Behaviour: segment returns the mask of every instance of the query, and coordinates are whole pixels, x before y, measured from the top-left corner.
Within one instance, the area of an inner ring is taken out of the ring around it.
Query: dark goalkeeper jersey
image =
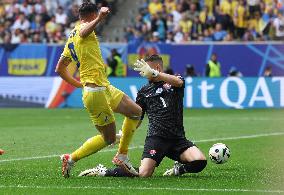
[[[184,88],[184,84],[181,88],[174,87],[164,82],[157,82],[153,83],[149,83],[140,89],[137,95],[136,103],[142,107],[143,113],[142,120],[145,113],[148,115],[149,123],[148,133],[147,136],[158,136],[172,139],[177,138],[184,138],[185,134],[183,124],[183,106]],[[180,77],[183,81],[185,80],[181,77]]]

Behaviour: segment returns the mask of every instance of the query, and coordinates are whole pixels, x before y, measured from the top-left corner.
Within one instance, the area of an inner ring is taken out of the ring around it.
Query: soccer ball
[[[217,143],[215,144],[210,148],[209,152],[209,156],[212,162],[218,164],[222,164],[228,161],[228,160],[230,156],[230,151],[229,149],[225,144],[221,143]]]

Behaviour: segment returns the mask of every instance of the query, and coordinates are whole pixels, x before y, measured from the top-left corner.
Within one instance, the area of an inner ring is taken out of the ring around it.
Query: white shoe
[[[117,153],[113,159],[112,161],[114,165],[116,165],[120,167],[124,170],[131,175],[136,176],[138,176],[139,175],[137,171],[135,170],[130,161],[127,155]]]
[[[107,169],[104,165],[100,164],[94,168],[83,171],[78,175],[79,177],[88,176],[105,176]]]
[[[71,159],[71,155],[69,154],[65,154],[61,156],[62,166],[62,176],[66,178],[70,177],[70,173],[71,169],[74,165],[74,161]]]
[[[174,166],[173,168],[169,169],[167,169],[163,175],[164,176],[179,176],[180,175],[179,172],[179,168],[182,164],[177,161],[175,161]]]

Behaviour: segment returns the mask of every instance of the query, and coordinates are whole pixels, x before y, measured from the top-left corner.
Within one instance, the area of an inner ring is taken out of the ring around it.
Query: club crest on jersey
[[[151,156],[154,156],[156,154],[156,150],[150,150],[149,152]]]
[[[159,94],[163,92],[163,89],[162,88],[159,88],[156,90],[156,94]]]
[[[171,87],[171,85],[167,83],[166,83],[162,86],[167,90],[169,90]]]

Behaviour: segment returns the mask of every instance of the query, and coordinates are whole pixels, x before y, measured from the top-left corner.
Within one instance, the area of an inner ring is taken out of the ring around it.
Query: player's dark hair
[[[84,3],[80,6],[79,11],[79,17],[82,18],[83,18],[89,15],[90,14],[95,12],[96,13],[98,12],[98,8],[97,8],[96,4],[93,3],[89,1],[84,1]]]
[[[162,57],[157,54],[154,54],[145,58],[145,62],[149,62],[147,61],[154,62],[160,62],[160,64],[163,68],[163,62]]]

